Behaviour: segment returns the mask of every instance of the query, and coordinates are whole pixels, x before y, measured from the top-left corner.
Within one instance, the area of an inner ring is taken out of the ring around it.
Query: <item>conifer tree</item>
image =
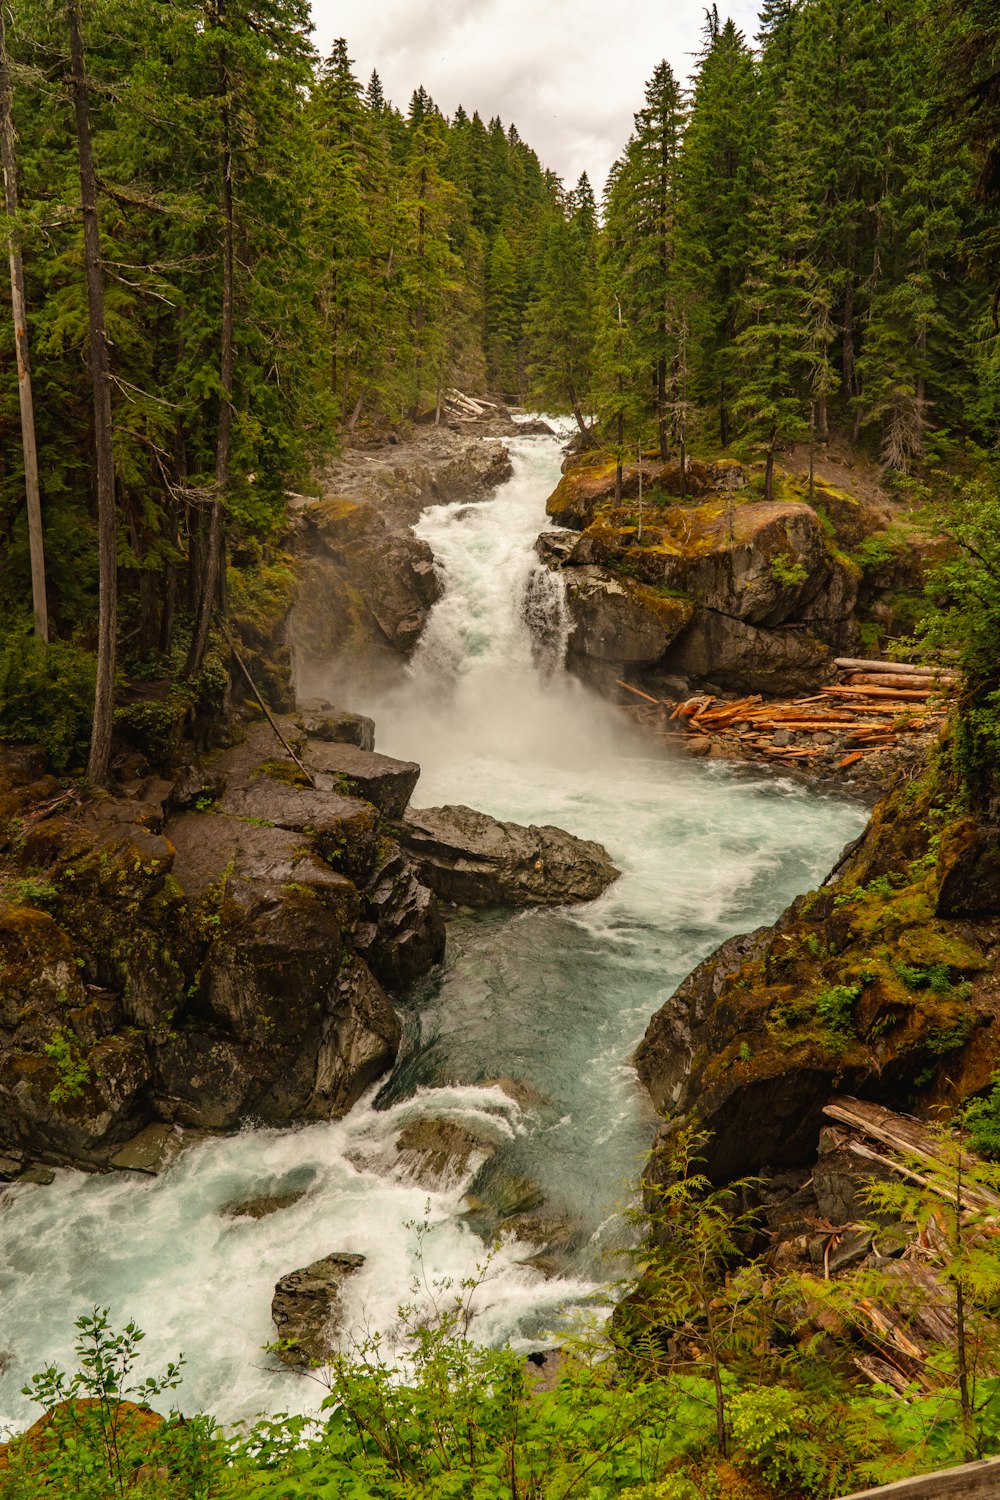
[[[18,219],[18,187],[9,54],[7,48],[4,12],[0,4],[0,169],[3,177],[9,244],[11,299],[17,367],[22,448],[24,463],[26,504],[35,635],[43,642],[47,642],[49,633],[44,554],[44,544],[27,320],[24,268]]]

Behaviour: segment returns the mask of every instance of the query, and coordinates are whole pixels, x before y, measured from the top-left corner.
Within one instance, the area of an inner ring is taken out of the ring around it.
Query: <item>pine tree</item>
[[[28,334],[24,269],[18,220],[18,196],[15,136],[12,108],[12,89],[3,10],[0,5],[0,163],[4,184],[5,210],[8,222],[11,295],[19,393],[19,400],[35,634],[44,643],[49,637],[44,551],[44,544]]]
[[[682,180],[681,241],[692,288],[689,343],[693,386],[702,404],[717,408],[721,444],[728,446],[731,423],[730,408],[734,381],[733,350],[741,292],[749,268],[751,216],[755,189],[759,124],[758,84],[752,56],[731,19],[721,26],[711,25],[695,77],[690,120],[685,133],[681,166]]]

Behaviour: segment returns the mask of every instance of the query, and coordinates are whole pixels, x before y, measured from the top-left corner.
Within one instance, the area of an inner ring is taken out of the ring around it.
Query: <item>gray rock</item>
[[[152,1175],[156,1175],[164,1170],[180,1155],[184,1145],[184,1133],[177,1125],[160,1122],[150,1125],[140,1132],[111,1158],[110,1165],[116,1169],[136,1171]]]
[[[304,708],[298,716],[298,720],[310,739],[332,743],[353,745],[362,750],[374,751],[375,739],[375,726],[373,720],[365,716],[349,712],[320,709],[308,710]]]
[[[462,805],[411,811],[395,828],[397,838],[417,864],[422,880],[442,898],[456,905],[478,908],[495,905],[521,906],[570,904],[595,899],[620,875],[601,845],[577,838],[557,828],[528,826],[499,821]]]
[[[309,769],[330,780],[331,788],[370,802],[387,818],[397,819],[403,816],[419,777],[419,765],[375,754],[351,744],[320,742],[309,740],[302,757]]]
[[[327,1362],[335,1350],[341,1312],[341,1290],[346,1279],[364,1265],[365,1256],[356,1254],[334,1253],[303,1268],[287,1274],[276,1284],[270,1312],[277,1332],[276,1354],[286,1364],[295,1369],[316,1368]]]

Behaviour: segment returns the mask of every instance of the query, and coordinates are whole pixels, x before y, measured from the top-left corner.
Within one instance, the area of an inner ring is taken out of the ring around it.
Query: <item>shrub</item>
[[[83,760],[86,755],[93,710],[96,668],[94,654],[71,642],[55,641],[46,646],[28,634],[11,634],[0,646],[0,740],[40,745],[58,771]]]

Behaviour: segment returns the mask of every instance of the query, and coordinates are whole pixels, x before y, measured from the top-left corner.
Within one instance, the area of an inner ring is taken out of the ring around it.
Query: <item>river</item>
[[[179,1403],[233,1420],[264,1410],[314,1409],[323,1393],[318,1385],[278,1367],[261,1349],[273,1335],[269,1301],[278,1276],[333,1251],[361,1252],[366,1264],[346,1285],[345,1314],[351,1332],[390,1328],[415,1276],[430,1287],[474,1277],[488,1256],[466,1194],[535,1197],[537,1214],[564,1226],[568,1248],[555,1268],[526,1264],[532,1249],[508,1237],[500,1243],[475,1299],[474,1337],[534,1347],[598,1301],[600,1287],[622,1269],[614,1253],[629,1236],[623,1218],[655,1121],[628,1059],[648,1020],[687,972],[726,936],[771,921],[795,894],[816,885],[866,818],[859,806],[765,773],[672,757],[624,727],[619,714],[562,671],[563,617],[559,580],[539,569],[533,550],[562,455],[553,437],[512,438],[513,477],[487,502],[432,507],[418,525],[440,564],[445,585],[402,685],[377,701],[350,704],[377,717],[379,750],[420,761],[416,806],[463,802],[500,817],[558,826],[605,843],[623,874],[601,899],[582,908],[455,917],[445,964],[406,1000],[404,1047],[395,1073],[342,1120],[287,1131],[253,1129],[195,1146],[157,1180],[59,1170],[52,1186],[19,1185],[0,1198],[0,1425],[22,1426],[31,1414],[19,1386],[50,1361],[71,1362],[73,1319],[96,1304],[109,1305],[116,1323],[133,1317],[145,1330],[144,1359],[154,1369],[183,1351],[188,1365]],[[477,1163],[432,1193],[403,1175],[394,1141],[407,1122],[428,1117],[470,1126],[496,1150],[476,1183]],[[223,1218],[218,1210],[236,1198],[299,1188],[306,1194],[292,1206],[261,1220]]]

